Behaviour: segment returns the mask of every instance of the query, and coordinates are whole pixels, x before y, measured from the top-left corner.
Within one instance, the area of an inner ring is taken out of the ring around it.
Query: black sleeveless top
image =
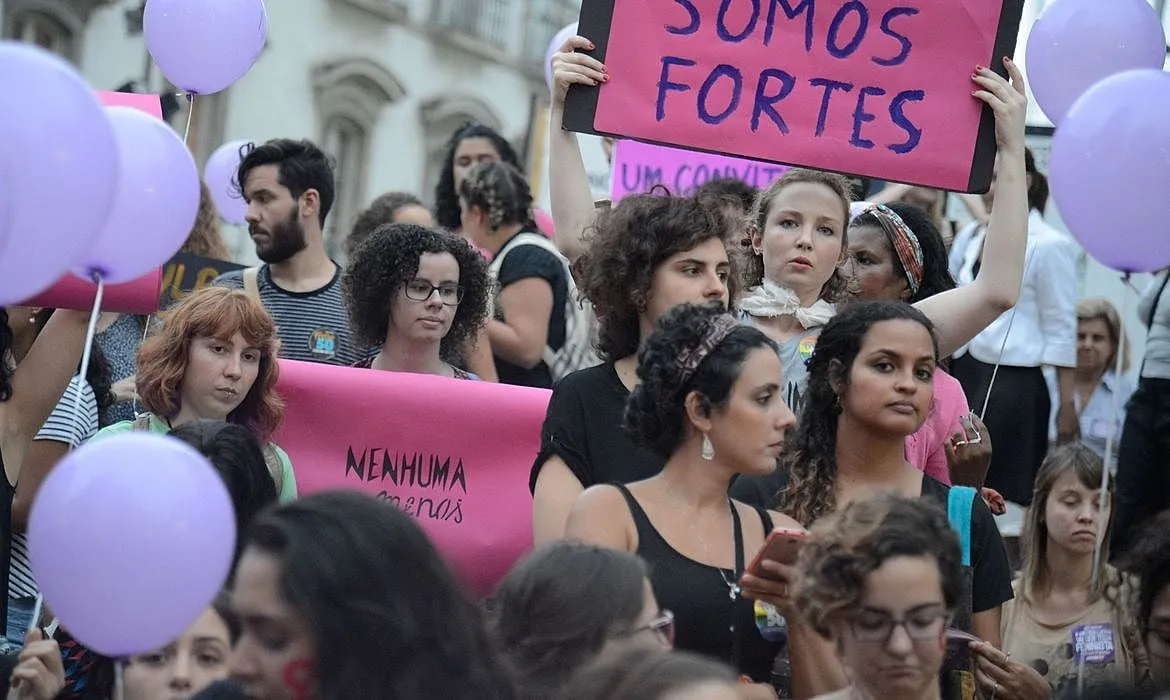
[[[2,450],[0,450],[0,474],[2,485],[0,489],[0,576],[3,582],[3,595],[0,599],[0,620],[5,626],[0,629],[0,636],[3,636],[7,624],[8,600],[8,586],[11,561],[11,512],[12,504],[15,494],[15,489],[9,482],[5,471]]]
[[[625,497],[635,523],[638,535],[637,554],[648,564],[650,581],[660,606],[675,614],[675,648],[709,656],[730,664],[757,682],[770,683],[773,662],[785,645],[764,639],[756,625],[753,601],[731,593],[728,582],[737,583],[745,567],[742,532],[738,509],[732,507],[736,557],[736,571],[723,570],[688,559],[672,547],[657,531],[642,508],[625,486],[614,484]],[[774,528],[767,511],[757,507],[766,535]]]

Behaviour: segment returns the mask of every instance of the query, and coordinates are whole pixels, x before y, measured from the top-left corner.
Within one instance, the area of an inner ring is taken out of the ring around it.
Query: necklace
[[[727,588],[729,593],[729,599],[734,602],[739,596],[742,590],[738,582],[738,576],[736,571],[732,568],[730,579],[723,567],[708,565],[716,569]],[[695,519],[689,517],[687,521],[692,533],[702,546],[706,562],[714,561],[707,540],[697,527]],[[680,503],[686,502],[677,493],[669,483],[667,487],[673,499]],[[734,510],[734,504],[728,499],[728,507]],[[734,529],[734,511],[732,510],[733,527]]]

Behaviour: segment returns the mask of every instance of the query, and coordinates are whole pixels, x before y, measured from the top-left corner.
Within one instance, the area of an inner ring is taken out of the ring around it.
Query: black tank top
[[[774,660],[783,648],[783,644],[765,640],[756,626],[753,602],[737,594],[733,597],[727,581],[736,583],[743,573],[745,557],[741,525],[737,509],[732,505],[736,560],[735,571],[723,570],[697,562],[680,554],[658,533],[637,501],[625,486],[615,484],[627,501],[638,532],[637,554],[649,565],[651,583],[660,606],[675,614],[675,648],[709,656],[730,664],[757,682],[769,683]],[[772,520],[765,510],[757,507],[766,535],[773,529]]]

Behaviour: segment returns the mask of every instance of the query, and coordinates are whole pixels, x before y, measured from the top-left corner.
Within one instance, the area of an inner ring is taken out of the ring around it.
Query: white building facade
[[[319,143],[337,162],[337,200],[328,223],[329,248],[337,251],[356,214],[380,193],[393,190],[408,191],[430,201],[446,140],[463,123],[474,120],[497,129],[523,154],[543,151],[533,136],[534,116],[542,114],[548,98],[542,63],[550,39],[560,28],[577,19],[581,0],[268,0],[269,41],[256,66],[239,82],[224,92],[195,99],[189,143],[200,165],[220,144],[237,139],[260,141],[278,137],[307,138]],[[113,90],[134,82],[136,92],[174,92],[149,58],[141,31],[143,0],[2,0],[4,36],[37,43],[71,60],[96,89]],[[253,254],[247,236],[229,235],[240,260],[250,260]],[[182,133],[187,115],[185,99],[171,123]]]

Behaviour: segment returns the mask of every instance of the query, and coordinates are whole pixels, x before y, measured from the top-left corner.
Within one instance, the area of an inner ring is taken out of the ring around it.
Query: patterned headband
[[[924,277],[924,257],[919,239],[899,215],[887,206],[879,204],[867,206],[862,213],[872,213],[883,229],[891,239],[894,250],[905,272],[911,295],[917,294]]]
[[[711,327],[702,339],[697,347],[683,351],[677,356],[676,360],[678,367],[677,386],[681,387],[694,375],[702,361],[712,353],[740,324],[732,315],[721,315],[714,319]]]

